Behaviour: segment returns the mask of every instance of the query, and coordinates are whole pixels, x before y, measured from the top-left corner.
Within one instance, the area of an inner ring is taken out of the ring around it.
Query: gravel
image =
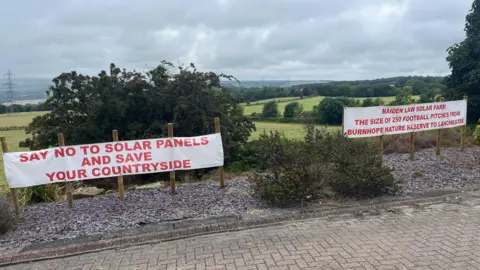
[[[171,195],[168,189],[131,190],[126,192],[126,202],[120,202],[116,193],[81,199],[74,201],[74,210],[69,210],[66,202],[31,205],[24,207],[21,220],[17,223],[17,228],[0,237],[0,253],[7,251],[14,252],[32,243],[42,243],[55,240],[115,231],[141,226],[146,224],[193,218],[203,218],[230,215],[255,214],[267,215],[284,210],[276,209],[268,209],[263,202],[251,195],[251,188],[244,176],[226,182],[226,189],[219,189],[219,182],[211,181],[194,184],[186,184],[178,186],[176,195]],[[442,156],[434,156],[434,149],[429,149],[417,152],[414,160],[410,162],[408,154],[394,154],[386,155],[384,159],[386,165],[394,166],[395,177],[404,181],[404,194],[421,193],[435,189],[448,188],[461,188],[480,184],[480,148],[469,148],[462,152],[456,149],[442,149]]]
[[[422,193],[433,190],[449,188],[456,189],[480,185],[480,147],[475,147],[471,148],[466,148],[464,152],[454,148],[441,149],[441,156],[436,156],[433,149],[428,149],[416,152],[412,162],[409,154],[392,154],[384,156],[384,164],[394,167],[394,175],[397,179],[404,180],[404,194]]]
[[[177,187],[177,194],[171,195],[169,189],[162,189],[136,190],[126,191],[125,202],[121,202],[116,193],[81,199],[74,201],[74,209],[70,210],[66,202],[38,204],[24,207],[21,219],[18,223],[16,229],[0,237],[0,248],[18,248],[33,243],[41,243],[56,240],[113,231],[142,226],[146,224],[192,218],[203,218],[244,213],[247,209],[250,201],[249,183],[240,177],[234,181],[226,181],[226,189],[219,189],[219,182],[209,181],[197,184],[185,184]]]

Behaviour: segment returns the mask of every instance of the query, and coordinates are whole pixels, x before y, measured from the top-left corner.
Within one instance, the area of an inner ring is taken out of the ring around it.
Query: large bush
[[[335,150],[332,155],[333,161],[332,178],[331,185],[334,191],[341,195],[352,197],[365,198],[369,198],[387,194],[395,194],[398,190],[399,186],[392,173],[392,169],[382,165],[382,157],[378,154],[379,150],[377,146],[366,140],[354,140],[339,136],[335,142]]]
[[[273,118],[278,117],[279,113],[278,105],[276,101],[274,100],[268,102],[263,105],[262,113],[262,117],[267,118]]]
[[[4,195],[0,195],[0,234],[4,234],[5,233],[10,229],[11,229],[14,224],[15,219],[11,208],[11,204],[8,200]]]
[[[359,102],[351,98],[341,97],[327,97],[321,101],[318,106],[314,107],[315,116],[318,122],[323,124],[336,125],[341,125],[344,111],[344,107],[348,107],[359,106]]]
[[[337,195],[343,196],[363,198],[395,193],[398,187],[390,168],[383,166],[378,153],[378,148],[366,141],[355,141],[344,137],[340,134],[333,134],[325,130],[315,130],[312,125],[307,125],[307,134],[304,141],[295,141],[282,138],[278,132],[262,135],[256,144],[258,148],[256,161],[265,171],[253,173],[250,178],[254,185],[256,191],[269,205],[288,205],[294,203],[300,203],[325,196],[332,196],[334,191]]]
[[[266,172],[259,172],[253,173],[250,177],[254,184],[256,192],[271,205],[285,205],[302,202],[312,199],[317,198],[325,187],[327,182],[324,174],[328,171],[325,167],[325,163],[319,162],[322,157],[314,152],[320,152],[303,142],[282,138],[278,132],[262,135],[259,141],[260,148],[258,150],[260,154],[259,162],[266,168]]]
[[[300,117],[303,111],[303,105],[297,102],[290,102],[292,103],[288,103],[285,107],[283,115],[284,115],[284,118],[296,118]]]

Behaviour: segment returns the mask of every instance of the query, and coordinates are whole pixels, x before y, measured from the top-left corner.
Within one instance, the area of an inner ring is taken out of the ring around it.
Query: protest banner
[[[352,138],[372,137],[377,136],[399,134],[431,130],[450,128],[466,125],[467,107],[466,100],[460,100],[458,101],[453,101],[429,103],[406,105],[402,106],[387,106],[365,107],[359,108],[345,107],[343,123],[344,127],[344,133],[347,137]]]
[[[131,175],[197,169],[223,166],[224,157],[221,134],[217,133],[195,137],[179,137],[139,140],[102,143],[85,145],[67,146],[28,152],[7,152],[3,154],[6,178],[10,188],[20,188],[45,184],[84,180]]]

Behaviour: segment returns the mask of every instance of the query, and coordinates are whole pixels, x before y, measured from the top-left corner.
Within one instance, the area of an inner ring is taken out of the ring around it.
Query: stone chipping
[[[169,188],[162,188],[126,191],[126,202],[119,201],[118,194],[113,193],[74,201],[74,209],[70,211],[66,202],[46,203],[23,207],[22,216],[15,229],[0,237],[0,253],[15,252],[30,244],[47,242],[56,240],[112,232],[132,228],[154,223],[194,218],[204,218],[229,215],[238,215],[259,212],[263,215],[276,212],[280,209],[269,209],[256,196],[252,196],[251,188],[244,176],[226,181],[226,189],[220,189],[217,181],[178,185],[176,194],[171,196]],[[450,188],[455,189],[480,185],[480,148],[468,148],[463,152],[457,149],[442,149],[442,156],[434,156],[434,149],[429,149],[417,152],[413,161],[409,160],[409,154],[391,154],[385,156],[384,161],[386,165],[394,167],[394,176],[403,181],[405,194],[420,193],[438,189]]]

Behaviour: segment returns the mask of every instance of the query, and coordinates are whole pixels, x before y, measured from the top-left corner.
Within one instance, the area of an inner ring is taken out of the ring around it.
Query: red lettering
[[[94,168],[92,171],[92,175],[95,177],[99,177],[100,175],[100,169],[98,168]]]
[[[82,169],[78,170],[78,178],[83,179],[83,178],[87,178],[86,170],[85,169]]]
[[[66,173],[62,171],[60,171],[56,173],[56,176],[57,180],[62,181],[64,181],[66,178]]]
[[[165,143],[165,140],[163,139],[160,139],[156,140],[156,146],[157,148],[161,148]]]
[[[142,164],[142,171],[145,172],[150,172],[151,170],[150,169],[150,165],[148,164]]]
[[[208,138],[209,137],[201,137],[201,144],[203,145],[207,145],[209,143]]]
[[[191,163],[190,165],[191,161],[189,160],[183,160],[183,168],[191,168]]]
[[[113,145],[111,144],[106,144],[105,147],[105,151],[106,153],[110,153],[113,152]]]
[[[83,154],[86,155],[88,154],[88,151],[87,150],[89,146],[80,146],[80,149],[83,150]]]
[[[187,147],[191,147],[192,145],[191,139],[189,138],[185,138],[184,141],[185,146]]]
[[[49,179],[50,182],[53,182],[54,180],[55,173],[46,173],[46,175]]]
[[[25,162],[29,161],[28,154],[24,153],[22,154],[20,154],[20,162]]]
[[[123,154],[118,154],[116,157],[117,164],[118,163],[134,162],[141,161],[150,161],[152,160],[152,156],[151,152],[143,152],[139,153],[128,153],[124,156]]]

